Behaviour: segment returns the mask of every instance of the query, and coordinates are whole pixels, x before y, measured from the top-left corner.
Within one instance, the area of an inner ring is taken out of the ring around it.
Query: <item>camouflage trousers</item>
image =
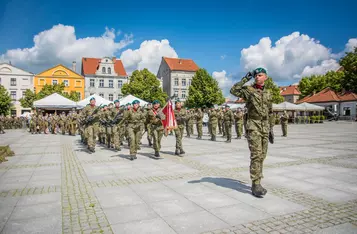
[[[106,143],[108,147],[109,149],[113,143],[113,127],[105,127]]]
[[[114,145],[114,148],[118,150],[121,148],[121,127],[118,126],[118,125],[114,125],[116,126],[113,126],[112,130],[113,130],[112,136]]]
[[[156,153],[156,151],[160,151],[161,147],[161,142],[164,132],[164,128],[161,126],[152,126],[151,131],[152,136],[153,140],[153,147]]]
[[[183,150],[182,145],[182,140],[184,132],[184,125],[178,125],[178,127],[174,130],[176,139],[176,150]]]
[[[4,128],[3,124],[0,124],[0,131],[1,135],[2,133],[6,133],[4,131]]]
[[[61,122],[60,125],[61,133],[64,135],[66,131],[66,124],[63,122]]]
[[[198,137],[202,137],[203,134],[202,133],[203,123],[201,122],[197,122],[196,126],[198,135]]]
[[[96,138],[98,134],[98,125],[94,124],[95,125],[90,125],[86,127],[85,131],[86,137],[87,135],[87,141],[88,147],[94,149],[96,144]]]
[[[228,122],[223,123],[225,124],[225,129],[224,131],[226,135],[227,139],[227,140],[231,140],[232,136],[232,124],[229,120]]]
[[[56,129],[57,125],[56,127],[56,122],[51,122],[51,132],[52,134],[56,134]]]
[[[194,132],[193,122],[189,122],[188,126],[189,124],[189,130],[191,135],[195,133]]]
[[[76,133],[77,127],[75,122],[70,122],[69,125],[69,131],[70,135],[76,135]]]
[[[227,136],[226,135],[226,130],[225,132],[226,128],[225,130],[225,124],[223,120],[220,124],[222,127],[221,126],[222,130],[223,137]]]
[[[210,124],[211,126],[211,135],[212,139],[214,137],[216,137],[217,127],[218,123],[216,122],[214,122]]]
[[[127,128],[128,132],[130,148],[130,155],[136,155],[137,151],[138,150],[141,137],[142,133],[142,126],[138,124],[137,125],[133,124],[129,124]]]
[[[99,143],[103,144],[105,143],[106,135],[106,130],[104,126],[103,125],[99,125],[98,129],[98,133]]]
[[[44,124],[42,126],[42,131],[47,134],[47,130],[49,126],[48,122],[44,122]]]
[[[267,154],[268,144],[268,133],[264,133],[257,131],[252,130],[248,130],[247,132],[248,136],[248,143],[250,151],[250,177],[254,184],[260,184],[260,182],[263,177],[263,163],[265,159]]]
[[[36,133],[37,132],[36,127],[36,123],[32,122],[30,124],[30,132],[32,133]]]
[[[222,134],[222,123],[221,125],[222,121],[220,120],[218,120],[218,126],[219,134]]]
[[[243,133],[243,123],[241,122],[235,122],[235,132],[236,130],[237,137],[241,137]]]
[[[287,136],[287,124],[281,124],[283,136]]]
[[[145,128],[147,132],[147,139],[149,144],[151,144],[153,140],[152,131],[152,126],[151,124],[147,124],[146,123]]]

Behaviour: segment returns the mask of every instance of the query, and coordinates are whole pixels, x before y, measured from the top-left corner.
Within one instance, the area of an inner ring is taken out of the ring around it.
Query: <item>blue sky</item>
[[[289,35],[296,31],[316,39],[326,48],[331,48],[333,53],[338,53],[344,50],[349,38],[357,38],[357,23],[352,9],[357,9],[357,1],[334,1],[330,3],[323,1],[298,1],[294,2],[284,1],[191,1],[184,0],[178,1],[96,1],[92,3],[80,0],[74,1],[53,1],[35,0],[31,1],[9,0],[2,0],[1,6],[6,6],[0,10],[0,55],[11,49],[22,48],[31,48],[33,44],[33,37],[42,31],[51,29],[55,25],[60,24],[74,26],[76,38],[97,37],[103,34],[106,27],[133,34],[133,43],[114,53],[119,57],[122,51],[130,48],[134,50],[139,48],[141,43],[145,40],[158,40],[167,39],[180,58],[193,58],[199,66],[205,68],[210,72],[226,70],[227,76],[238,76],[245,72],[240,61],[242,49],[258,43],[261,38],[269,37],[273,44],[282,37]],[[283,84],[291,82],[279,78],[278,82]]]

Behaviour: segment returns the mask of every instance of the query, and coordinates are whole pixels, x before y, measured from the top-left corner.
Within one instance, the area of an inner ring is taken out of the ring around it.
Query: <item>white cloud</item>
[[[212,77],[217,80],[218,83],[220,88],[221,88],[224,95],[226,97],[230,96],[230,88],[233,86],[234,82],[231,76],[227,76],[227,72],[224,70],[220,71],[215,71],[212,73]]]
[[[178,56],[175,50],[170,45],[169,41],[165,39],[160,41],[156,40],[147,40],[141,43],[140,48],[134,50],[130,49],[123,51],[120,57],[128,73],[130,73],[137,69],[142,69],[146,68],[152,72],[156,75],[162,58],[162,56],[177,58]]]
[[[221,60],[224,60],[226,57],[226,55],[222,55],[220,56]]]
[[[277,81],[298,79],[305,75],[318,74],[323,74],[330,70],[334,70],[338,68],[338,63],[335,59],[342,56],[341,54],[333,54],[330,49],[320,44],[320,42],[306,35],[295,32],[287,36],[281,38],[272,45],[271,38],[267,37],[261,39],[258,44],[246,48],[241,51],[241,65],[244,71],[252,70],[258,67],[265,67],[267,70],[269,75]],[[357,38],[352,38],[346,45],[344,52],[352,51],[353,46],[357,46]]]
[[[0,61],[11,61],[13,64],[34,72],[38,72],[60,63],[66,65],[70,65],[74,61],[79,62],[82,57],[96,57],[113,56],[120,50],[124,48],[133,42],[133,35],[126,35],[119,41],[114,40],[120,33],[120,31],[117,32],[113,29],[105,28],[105,33],[101,36],[96,37],[76,38],[75,29],[73,26],[67,26],[59,24],[34,36],[34,46],[30,48],[16,49],[9,50],[4,54],[0,55]]]

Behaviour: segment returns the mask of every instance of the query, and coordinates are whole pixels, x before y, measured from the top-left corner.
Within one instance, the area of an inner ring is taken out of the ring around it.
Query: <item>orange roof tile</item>
[[[351,101],[357,101],[357,94],[351,92],[341,93],[338,94],[334,91],[329,88],[325,88],[325,89],[314,95],[307,96],[302,99],[297,101],[297,104],[300,103],[306,102],[311,103],[332,102]]]
[[[191,71],[196,72],[199,68],[196,64],[192,59],[188,59],[172,58],[163,57],[163,58],[169,67],[171,71]]]
[[[99,64],[101,60],[100,58],[82,58],[82,74],[85,75],[91,75],[95,74],[98,68]],[[120,76],[127,76],[127,74],[121,60],[114,58],[113,57],[114,65],[114,69],[116,73]]]
[[[280,93],[282,96],[291,95],[299,95],[301,94],[299,90],[297,85],[292,85],[288,86],[284,86],[280,87]]]

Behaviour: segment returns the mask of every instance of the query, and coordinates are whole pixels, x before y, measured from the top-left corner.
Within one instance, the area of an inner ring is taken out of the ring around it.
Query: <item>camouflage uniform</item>
[[[237,110],[237,113],[236,111],[234,115],[235,125],[235,130],[237,135],[237,139],[241,139],[241,138],[243,131],[243,112],[241,110]]]
[[[287,128],[289,117],[289,116],[285,110],[283,114],[281,117],[281,123],[282,131],[283,135],[281,136],[286,137],[287,135]]]
[[[223,115],[223,114],[222,110],[218,110],[217,112],[218,126],[219,133],[217,134],[222,134],[224,131],[224,129],[222,129]]]
[[[99,119],[99,115],[98,110],[99,107],[88,105],[82,111],[82,113],[87,123],[86,125],[85,132],[87,140],[88,148],[91,152],[94,152],[96,143],[96,138],[98,134]]]
[[[184,125],[186,120],[187,114],[186,110],[183,108],[179,109],[175,108],[174,112],[176,121],[177,121],[177,128],[174,130],[176,139],[176,149],[175,154],[177,155],[181,155],[185,153],[182,146],[182,140],[184,132]]]
[[[60,115],[59,120],[59,124],[61,131],[61,132],[64,136],[66,132],[66,125],[67,117],[64,112]]]
[[[0,134],[4,134],[5,133],[4,128],[5,118],[2,114],[0,117]]]
[[[210,126],[211,138],[212,141],[216,141],[216,135],[218,120],[218,115],[216,110],[212,108],[209,112],[209,122]]]
[[[136,159],[137,150],[139,149],[139,142],[141,137],[142,131],[142,124],[145,119],[145,115],[144,114],[140,109],[134,110],[134,108],[131,108],[131,109],[125,112],[124,114],[124,118],[120,121],[119,125],[124,125],[126,121],[127,123],[127,127],[129,139],[130,151],[130,159],[132,160]]]
[[[227,141],[225,142],[231,142],[232,134],[232,125],[234,120],[234,116],[232,111],[229,109],[224,112],[223,121],[224,119],[225,129],[224,133],[225,132],[227,137]]]
[[[124,111],[118,107],[114,107],[111,112],[112,112],[112,119],[116,118],[116,124],[115,122],[112,128],[112,135],[114,146],[115,149],[119,151],[121,150],[121,137],[122,133],[121,128],[117,123],[118,123],[122,120]]]
[[[146,115],[145,128],[147,132],[147,138],[149,146],[152,146],[152,142],[153,138],[151,130],[151,126],[149,114],[151,110],[151,106],[150,108],[148,105]]]
[[[250,166],[250,175],[252,182],[252,194],[260,196],[266,194],[266,191],[260,184],[263,177],[263,162],[266,157],[268,148],[269,134],[272,135],[272,131],[274,124],[272,121],[273,114],[272,105],[272,96],[269,90],[265,89],[256,85],[248,86],[243,86],[254,76],[249,72],[242,80],[233,86],[230,91],[231,94],[246,100],[247,114],[247,121],[246,125],[247,129],[249,149],[251,153],[250,157],[251,161]],[[257,75],[260,72],[256,72]]]
[[[203,117],[204,115],[201,109],[199,107],[196,111],[195,115],[197,131],[198,135],[197,139],[202,139],[202,135],[203,135],[202,131],[203,125]]]
[[[156,109],[156,111],[153,107],[149,112],[148,114],[151,126],[151,132],[153,140],[153,147],[155,151],[155,156],[157,157],[161,156],[159,154],[159,152],[161,148],[161,140],[163,136],[164,132],[164,128],[162,123],[163,122],[161,121],[166,119],[166,117],[162,112],[161,108]]]
[[[77,127],[77,123],[78,115],[76,111],[74,109],[69,115],[69,122],[68,120],[69,126],[69,134],[74,136],[76,135]]]
[[[106,112],[102,107],[100,112],[99,110],[99,118],[98,133],[99,143],[101,144],[105,144],[106,142],[106,126],[105,128],[104,123],[106,120]]]

